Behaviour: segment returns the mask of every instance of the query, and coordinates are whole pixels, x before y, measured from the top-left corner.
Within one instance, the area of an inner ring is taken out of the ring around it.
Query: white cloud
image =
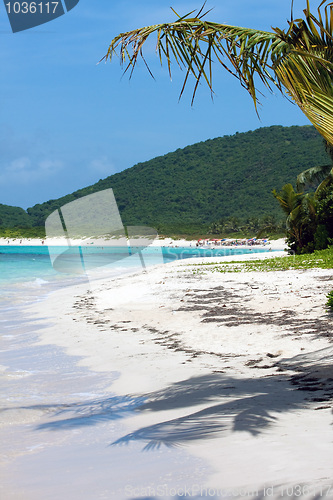
[[[8,173],[13,173],[13,174],[17,173],[21,174],[22,172],[27,171],[31,165],[31,162],[29,158],[25,157],[21,157],[14,160],[9,163],[5,170]]]
[[[49,177],[50,179],[61,170],[64,168],[64,162],[57,160],[45,159],[34,162],[29,157],[21,156],[23,157],[16,158],[5,164],[1,171],[0,178],[0,184],[4,185],[7,184],[15,185],[20,184],[27,184],[41,180],[45,180]]]

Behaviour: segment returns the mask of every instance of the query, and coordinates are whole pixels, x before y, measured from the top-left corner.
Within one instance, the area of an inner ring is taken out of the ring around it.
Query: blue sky
[[[26,208],[35,204],[62,196],[136,164],[200,141],[272,125],[304,125],[309,123],[299,109],[278,95],[267,94],[262,100],[259,121],[250,98],[235,79],[216,66],[214,86],[215,94],[213,103],[208,88],[200,87],[195,103],[191,108],[191,88],[178,100],[184,74],[175,67],[171,83],[166,68],[159,67],[153,43],[147,48],[146,57],[155,75],[155,81],[150,77],[143,63],[138,66],[131,81],[123,77],[119,62],[96,64],[104,55],[113,37],[117,34],[134,28],[175,19],[169,5],[182,14],[202,5],[200,0],[81,0],[74,9],[60,18],[36,28],[15,34],[11,31],[4,4],[0,2],[0,166],[0,203]],[[290,13],[290,0],[271,2],[264,0],[207,0],[207,8],[214,8],[208,18],[224,23],[269,30],[274,25],[285,29]],[[305,6],[305,0],[295,0],[294,11],[296,18]]]

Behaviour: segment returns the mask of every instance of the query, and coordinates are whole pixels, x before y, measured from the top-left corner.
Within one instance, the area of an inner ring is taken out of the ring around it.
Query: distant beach
[[[68,244],[68,239],[58,237],[56,238],[0,238],[0,246],[10,245],[15,246],[21,245],[26,246],[64,246]],[[167,246],[186,247],[192,247],[197,245],[198,240],[175,239],[171,238],[157,238],[151,242],[151,245],[156,246],[169,247]],[[81,239],[71,240],[71,244],[82,245],[93,245],[108,244],[113,245],[117,241],[115,240],[83,238]],[[283,250],[286,246],[284,239],[279,239],[277,240],[269,240],[265,246],[268,246],[274,249],[279,249]],[[226,243],[230,244],[236,241],[235,239],[226,239]],[[210,246],[213,246],[213,240],[204,240],[206,241],[210,241]],[[237,240],[239,241],[245,241],[243,240]]]

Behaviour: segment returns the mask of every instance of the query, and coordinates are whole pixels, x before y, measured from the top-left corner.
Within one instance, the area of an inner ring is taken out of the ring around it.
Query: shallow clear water
[[[0,246],[0,284],[2,288],[11,285],[30,282],[37,286],[46,282],[70,281],[78,277],[74,264],[77,263],[81,267],[83,258],[86,270],[112,264],[113,268],[120,270],[138,265],[138,258],[143,266],[148,266],[180,259],[199,257],[206,257],[240,255],[248,253],[266,253],[268,249],[257,248],[247,249],[239,247],[234,248],[226,247],[218,249],[212,249],[192,247],[148,247],[143,249],[139,248],[132,248],[129,256],[128,247],[70,247],[26,246],[11,246]],[[56,260],[60,257],[63,263],[68,263],[67,273],[58,272],[53,268],[51,260]],[[137,260],[132,257],[137,256]],[[132,259],[127,258],[131,255]]]
[[[47,248],[42,249],[47,252],[42,253],[35,250],[37,247],[11,247],[0,247],[0,283],[8,282],[27,281],[39,277],[55,276],[57,274],[52,267]]]

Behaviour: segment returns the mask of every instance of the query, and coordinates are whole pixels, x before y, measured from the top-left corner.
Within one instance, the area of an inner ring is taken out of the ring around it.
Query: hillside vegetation
[[[124,225],[143,224],[153,226],[159,230],[170,227],[177,227],[179,232],[185,228],[205,226],[224,217],[236,217],[241,218],[270,216],[283,217],[278,204],[272,194],[272,189],[279,189],[288,182],[293,183],[300,172],[308,168],[328,162],[322,138],[312,126],[292,127],[272,126],[230,136],[226,136],[194,144],[148,161],[108,177],[90,186],[56,200],[51,200],[27,209],[32,226],[41,226],[52,211],[73,200],[107,188],[113,188]]]
[[[21,207],[16,207],[0,204],[0,227],[12,228],[15,227],[30,227],[32,224],[31,218]]]

